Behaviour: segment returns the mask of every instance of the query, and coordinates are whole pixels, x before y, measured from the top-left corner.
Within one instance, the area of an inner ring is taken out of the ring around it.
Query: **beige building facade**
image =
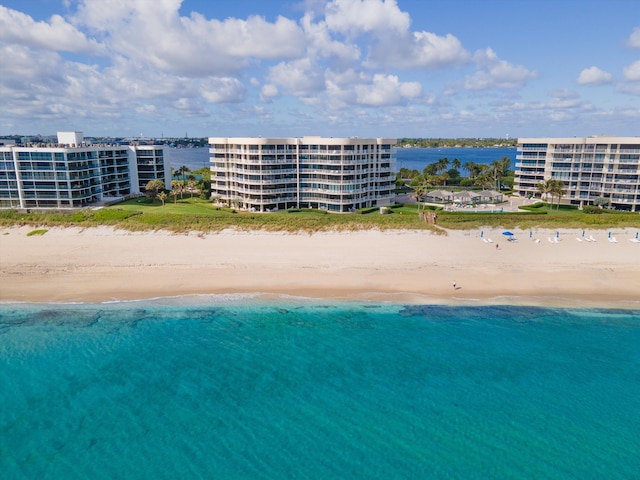
[[[538,196],[538,184],[550,179],[562,181],[566,190],[566,195],[562,198],[562,202],[573,204],[581,207],[601,203],[615,209],[640,212],[640,137],[595,136],[580,138],[518,138],[514,190],[522,196]]]
[[[24,145],[12,145],[0,146],[0,209],[69,209],[80,208],[118,200],[144,193],[147,182],[154,179],[164,180],[166,187],[170,187],[170,168],[165,163],[164,147],[159,145],[91,145],[86,143],[81,132],[58,132],[58,144],[37,143]]]
[[[390,205],[394,196],[395,139],[385,138],[327,138],[314,136],[297,138],[241,138],[209,137],[212,180],[211,193],[214,200],[240,209],[252,211],[268,211],[293,208],[312,208],[334,212],[349,212],[360,208]]]

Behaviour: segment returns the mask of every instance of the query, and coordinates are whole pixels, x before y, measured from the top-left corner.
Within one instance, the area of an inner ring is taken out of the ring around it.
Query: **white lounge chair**
[[[536,245],[538,243],[540,243],[540,239],[535,239],[535,241]]]
[[[614,243],[618,243],[617,239],[615,238],[617,237],[610,237],[609,240],[609,242]]]
[[[551,237],[548,237],[548,242],[552,244],[554,243],[554,242]]]
[[[579,242],[580,242],[584,241],[579,237],[578,237],[575,239]]]
[[[629,241],[635,243],[640,243],[640,239],[636,238],[630,238]]]
[[[588,238],[590,242],[596,242],[596,240],[593,236],[589,236],[589,238]]]

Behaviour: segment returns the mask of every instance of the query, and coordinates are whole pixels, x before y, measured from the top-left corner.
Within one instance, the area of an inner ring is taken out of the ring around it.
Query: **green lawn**
[[[303,231],[379,229],[435,229],[430,225],[418,218],[416,205],[393,205],[387,214],[380,214],[378,208],[365,209],[351,214],[333,214],[322,211],[305,209],[287,210],[269,213],[238,212],[229,208],[215,207],[210,201],[186,197],[175,202],[167,201],[164,207],[158,199],[151,203],[144,198],[130,200],[97,210],[86,210],[68,213],[19,213],[15,211],[0,211],[0,225],[61,226],[77,226],[84,227],[108,225],[129,230],[141,230],[160,229],[178,232],[200,231],[205,232],[233,228],[248,230],[259,229],[274,231]],[[636,228],[640,228],[640,217],[639,213],[609,212],[586,213],[573,208],[548,209],[543,206],[533,206],[528,212],[510,213],[437,212],[437,225],[448,229],[509,228]]]

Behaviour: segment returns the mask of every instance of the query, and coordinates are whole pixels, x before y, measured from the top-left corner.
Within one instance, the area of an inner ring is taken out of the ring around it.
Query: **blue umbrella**
[[[511,236],[515,235],[511,232],[507,231],[502,233],[504,234],[503,235],[507,236]]]

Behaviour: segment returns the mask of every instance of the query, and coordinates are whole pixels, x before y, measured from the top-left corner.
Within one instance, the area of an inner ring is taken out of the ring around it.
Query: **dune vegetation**
[[[394,229],[426,230],[457,229],[476,229],[484,227],[515,228],[592,228],[596,229],[617,228],[640,228],[640,215],[636,213],[610,211],[602,209],[586,209],[582,211],[569,207],[548,206],[541,202],[528,207],[528,211],[499,213],[447,212],[435,207],[427,207],[437,211],[437,227],[432,226],[418,216],[418,204],[398,204],[388,207],[382,215],[380,208],[370,208],[347,214],[334,214],[312,209],[293,209],[267,213],[245,212],[214,205],[209,201],[198,198],[185,198],[163,204],[160,200],[142,197],[99,209],[88,209],[66,213],[60,212],[34,212],[26,213],[10,210],[0,211],[0,226],[25,225],[36,227],[69,226],[83,227],[108,226],[132,231],[147,230],[166,230],[176,232],[213,232],[225,229],[306,232],[333,230],[346,231],[369,229],[389,230]]]

